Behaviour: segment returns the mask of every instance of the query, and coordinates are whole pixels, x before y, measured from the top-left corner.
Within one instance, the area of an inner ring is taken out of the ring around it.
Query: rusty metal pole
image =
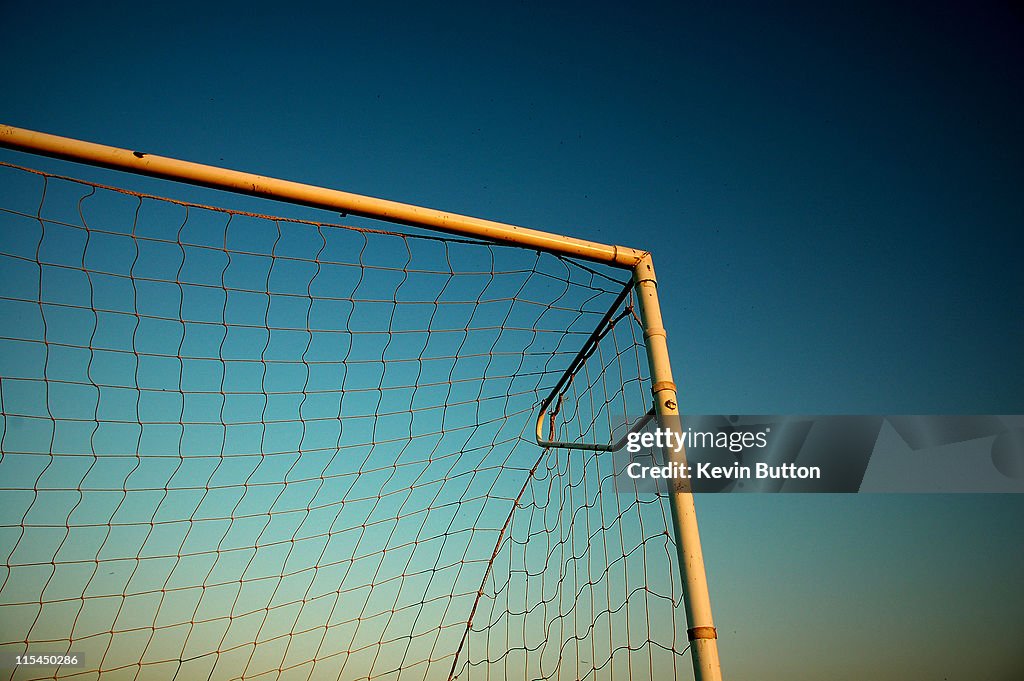
[[[412,226],[546,251],[629,269],[633,268],[645,252],[637,249],[593,242],[503,223],[372,197],[233,170],[68,138],[0,124],[0,147],[149,176],[376,219]]]
[[[694,673],[696,681],[721,681],[722,677],[717,646],[717,632],[714,626],[693,497],[688,479],[674,478],[670,481],[670,502],[678,556]],[[681,426],[676,387],[672,378],[667,342],[657,291],[657,281],[651,257],[647,254],[633,270],[639,309],[643,326],[658,424],[663,429],[681,432]],[[685,449],[669,446],[663,449],[667,463],[686,464]]]

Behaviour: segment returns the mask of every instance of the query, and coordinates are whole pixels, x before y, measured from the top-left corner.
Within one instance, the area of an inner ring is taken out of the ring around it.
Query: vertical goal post
[[[680,416],[651,254],[643,250],[593,242],[530,229],[366,196],[174,159],[143,152],[117,148],[8,126],[0,124],[0,147],[79,163],[383,221],[485,242],[515,246],[569,258],[598,263],[629,272],[632,284],[626,290],[634,299],[642,329],[654,406],[638,425],[643,425],[653,417],[661,428],[678,430]],[[713,623],[692,493],[681,481],[670,490],[670,508],[695,678],[699,681],[721,680],[716,631]],[[611,450],[623,443],[594,446],[577,441],[562,441],[542,435],[547,413],[561,386],[561,382],[541,406],[537,422],[537,442],[541,447],[558,449]],[[569,376],[586,357],[587,346],[600,340],[591,338],[563,376]],[[665,456],[682,463],[685,453],[666,448]],[[455,678],[458,652],[450,675]]]

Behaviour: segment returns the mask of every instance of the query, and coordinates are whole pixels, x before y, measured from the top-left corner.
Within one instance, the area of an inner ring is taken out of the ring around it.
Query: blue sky
[[[1022,20],[1019,10],[999,2],[974,9],[795,5],[775,11],[748,5],[474,4],[287,7],[248,4],[45,8],[24,4],[5,7],[3,123],[654,250],[682,409],[694,413],[1022,413],[1024,376],[1024,277],[1020,275]],[[1010,587],[1024,562],[1018,522],[1024,502],[1013,496],[721,497],[698,500],[727,678],[965,678],[1005,678],[1024,663],[1011,644],[1024,630],[1020,590]],[[978,646],[980,660],[967,664],[965,639]]]

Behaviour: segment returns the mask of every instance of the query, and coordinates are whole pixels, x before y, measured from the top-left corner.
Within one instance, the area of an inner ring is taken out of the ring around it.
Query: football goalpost
[[[30,154],[31,169],[10,156],[0,162],[0,551],[0,653],[13,679],[553,679],[680,678],[721,679],[692,493],[680,486],[661,496],[626,489],[611,452],[627,433],[655,418],[659,427],[678,428],[679,414],[651,254],[388,201],[0,125],[0,147]],[[232,191],[239,206],[227,209],[223,193]]]

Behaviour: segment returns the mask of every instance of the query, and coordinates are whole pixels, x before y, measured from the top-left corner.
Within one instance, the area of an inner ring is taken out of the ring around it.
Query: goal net
[[[685,628],[669,515],[664,498],[624,492],[608,454],[539,447],[533,434],[539,405],[570,367],[543,427],[552,440],[610,442],[651,405],[646,359],[627,272],[532,250],[406,229],[334,224],[199,205],[4,164],[0,168],[0,652],[5,654],[76,653],[76,665],[7,667],[13,678],[136,679],[585,679],[690,677]],[[182,195],[183,187],[164,182],[165,193]]]

